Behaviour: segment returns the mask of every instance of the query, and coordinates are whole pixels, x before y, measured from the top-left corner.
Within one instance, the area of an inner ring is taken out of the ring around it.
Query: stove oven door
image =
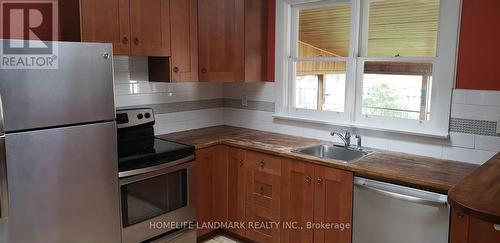
[[[166,234],[175,229],[186,225],[195,221],[196,214],[195,207],[195,161],[178,164],[170,167],[162,168],[129,177],[120,178],[121,195],[122,231],[122,243],[134,243],[143,241]]]

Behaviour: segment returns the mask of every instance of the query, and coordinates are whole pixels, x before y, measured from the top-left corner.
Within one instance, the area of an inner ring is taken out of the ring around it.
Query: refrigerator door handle
[[[354,183],[356,187],[366,190],[374,192],[385,196],[399,200],[430,206],[435,207],[442,207],[447,205],[447,201],[446,197],[421,197],[416,195],[412,195],[412,191],[418,191],[421,193],[425,193],[431,195],[435,193],[425,192],[420,190],[408,188],[406,193],[402,190],[392,190],[391,185],[387,185],[384,183],[372,182],[371,180],[359,179],[355,179]],[[394,188],[401,188],[403,187],[394,186]]]
[[[8,198],[7,165],[6,161],[5,144],[5,135],[1,134],[3,135],[0,135],[0,219],[4,218],[8,216]]]
[[[8,197],[7,174],[7,170],[6,155],[5,142],[4,125],[3,112],[3,108],[2,99],[0,93],[0,219],[4,218],[8,216]]]

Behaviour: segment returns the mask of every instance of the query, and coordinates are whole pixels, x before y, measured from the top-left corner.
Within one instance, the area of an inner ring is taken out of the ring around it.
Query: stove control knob
[[[148,119],[151,117],[151,114],[149,113],[145,113],[144,116],[147,120]]]
[[[142,113],[139,113],[137,116],[138,119],[143,119],[143,117],[144,117]]]

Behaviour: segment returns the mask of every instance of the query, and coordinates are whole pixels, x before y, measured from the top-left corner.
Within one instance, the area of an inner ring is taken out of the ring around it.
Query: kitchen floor
[[[203,242],[201,243],[242,243],[244,242],[240,241],[234,239],[227,236],[221,235],[217,235],[219,236],[214,236],[214,237]]]

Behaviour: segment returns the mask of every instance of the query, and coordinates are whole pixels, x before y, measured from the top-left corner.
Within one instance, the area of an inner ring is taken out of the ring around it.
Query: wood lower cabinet
[[[496,243],[500,242],[500,226],[497,226],[498,229],[496,229],[494,224],[487,222],[465,214],[458,211],[452,208],[451,213],[450,236],[450,243]]]
[[[232,228],[224,229],[236,235],[260,243],[272,242],[321,243],[351,243],[351,227],[342,230],[335,229],[337,223],[352,224],[352,203],[353,173],[331,168],[248,150],[220,145],[199,150],[196,152],[198,180],[197,178],[198,223],[213,221],[228,222],[245,222],[245,228]],[[212,231],[204,229],[197,232],[199,236],[206,235]]]
[[[247,171],[246,194],[246,221],[254,223],[253,227],[249,224],[246,231],[246,237],[257,242],[281,242],[281,231],[280,226],[275,224],[277,222],[282,222],[284,218],[282,214],[282,197],[283,185],[282,168],[289,161],[283,158],[255,152],[247,151],[245,160],[249,165]]]
[[[227,220],[228,204],[228,190],[228,172],[227,147],[220,145],[202,149],[196,151],[196,170],[197,176],[196,180],[197,186],[196,198],[197,202],[197,220],[200,225],[212,221],[223,222]],[[198,237],[211,233],[214,229],[208,229],[197,229]]]
[[[313,230],[307,228],[307,222],[314,222],[314,193],[315,185],[313,181],[314,175],[314,166],[313,164],[296,161],[291,161],[289,180],[290,188],[291,188],[288,199],[290,202],[288,210],[289,212],[289,221],[294,222],[298,222],[297,226],[301,229],[293,229],[289,230],[289,243],[313,243]]]
[[[314,243],[338,243],[351,242],[352,208],[353,178],[353,174],[349,172],[322,166],[315,166],[314,171],[316,182],[314,194],[314,223],[322,227],[314,230]],[[335,226],[337,224],[350,225],[347,228]],[[331,224],[328,226],[321,226],[321,224]],[[333,229],[328,229],[328,227],[333,227]],[[334,228],[339,227],[338,229]]]
[[[229,147],[228,152],[228,221],[233,222],[246,222],[246,213],[245,209],[246,199],[246,187],[247,175],[249,171],[249,164],[245,159],[245,151],[241,149]],[[245,237],[246,236],[246,232],[245,228],[230,228],[229,231],[240,236]]]
[[[302,229],[293,229],[289,230],[290,242],[339,243],[351,242],[352,208],[353,174],[349,172],[299,161],[292,161],[290,172],[290,191],[289,195],[290,205],[288,210],[289,220],[297,222]],[[349,224],[349,229],[340,230],[335,228],[337,223],[342,224]]]

